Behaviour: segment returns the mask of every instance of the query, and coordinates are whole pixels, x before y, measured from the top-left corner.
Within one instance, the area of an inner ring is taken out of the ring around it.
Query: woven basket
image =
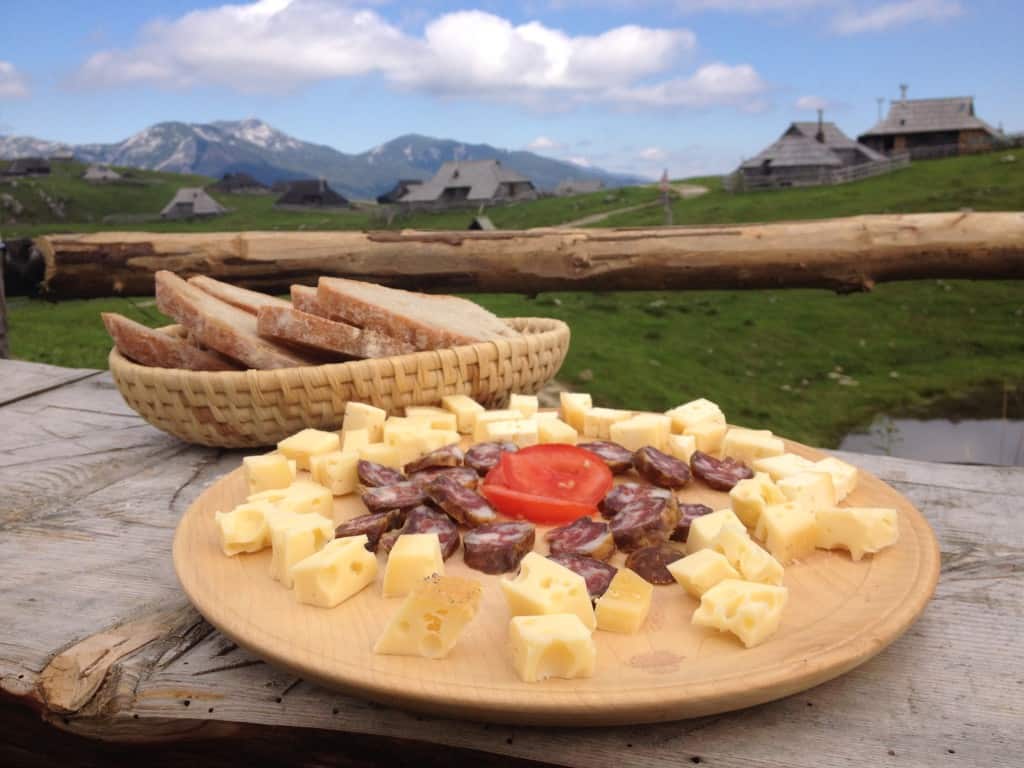
[[[127,403],[154,426],[191,443],[228,448],[246,448],[272,445],[303,428],[339,429],[348,400],[363,401],[397,414],[403,406],[439,404],[443,395],[463,393],[489,407],[503,404],[511,392],[535,393],[556,375],[569,349],[570,331],[565,322],[540,318],[510,318],[508,323],[524,336],[393,357],[294,368],[216,372],[156,368],[136,364],[112,349],[108,360],[112,376]],[[181,326],[167,326],[163,331],[182,336]]]

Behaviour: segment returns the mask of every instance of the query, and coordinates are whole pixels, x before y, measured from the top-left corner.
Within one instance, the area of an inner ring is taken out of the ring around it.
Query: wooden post
[[[4,277],[4,250],[0,246],[0,359],[9,358],[9,348],[7,327],[6,304]]]

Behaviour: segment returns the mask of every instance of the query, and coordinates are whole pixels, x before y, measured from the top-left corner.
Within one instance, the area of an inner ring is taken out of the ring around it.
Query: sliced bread
[[[188,283],[221,300],[255,315],[262,306],[290,306],[288,301],[266,294],[246,289],[205,276],[201,275],[189,278]]]
[[[499,318],[471,301],[451,296],[431,295],[390,288],[372,283],[339,278],[321,277],[318,286],[318,299],[328,317],[337,318],[356,326],[377,331],[410,344],[420,351],[511,337],[520,335]]]
[[[101,316],[105,326],[119,352],[126,357],[142,365],[154,367],[194,370],[237,370],[240,366],[214,352],[199,349],[187,340],[148,327],[119,314],[103,312]]]
[[[305,313],[324,317],[328,316],[318,298],[318,291],[316,287],[301,285],[291,285],[290,291],[292,306],[298,310]]]
[[[265,306],[258,311],[258,330],[261,336],[288,343],[300,344],[357,358],[372,358],[404,354],[416,351],[412,345],[389,337],[373,330],[363,329],[341,322],[334,321],[291,307]]]

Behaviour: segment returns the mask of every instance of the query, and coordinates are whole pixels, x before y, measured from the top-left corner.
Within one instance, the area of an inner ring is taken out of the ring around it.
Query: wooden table
[[[508,727],[430,719],[326,691],[268,666],[240,649],[206,624],[184,599],[171,568],[170,547],[176,521],[201,490],[239,462],[240,453],[193,447],[155,430],[129,410],[105,373],[0,360],[0,765],[143,763],[180,766],[183,759],[208,764],[268,764],[292,758],[310,764],[507,765],[530,761],[599,767],[705,764],[716,766],[1020,766],[1024,749],[1024,469],[940,465],[865,455],[847,457],[893,484],[921,509],[938,534],[943,556],[942,576],[934,601],[906,635],[873,660],[832,682],[784,700],[731,714],[650,726],[590,729]]]

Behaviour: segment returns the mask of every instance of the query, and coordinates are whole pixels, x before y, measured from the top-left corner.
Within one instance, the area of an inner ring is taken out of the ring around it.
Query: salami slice
[[[463,557],[465,564],[471,568],[490,574],[496,574],[514,571],[524,556],[532,550],[535,542],[535,529],[532,524],[524,521],[508,521],[488,524],[474,528],[466,533],[463,541],[464,549]]]
[[[729,491],[741,480],[754,477],[754,471],[738,460],[728,457],[720,460],[700,451],[696,451],[691,455],[690,464],[693,475],[702,480],[713,489],[721,491]]]
[[[421,505],[409,510],[404,524],[401,529],[391,530],[382,535],[379,544],[380,552],[389,553],[398,537],[405,534],[434,533],[438,535],[443,557],[446,561],[459,549],[460,539],[457,525],[446,515],[425,505]]]
[[[604,461],[614,474],[620,474],[632,468],[633,453],[618,443],[607,441],[592,441],[577,444],[578,448],[587,450],[597,455]]]
[[[683,553],[665,542],[657,545],[642,548],[631,553],[627,558],[625,566],[635,572],[647,581],[653,584],[660,585],[672,584],[676,581],[665,566],[683,557]]]
[[[670,499],[649,497],[638,499],[628,504],[612,519],[610,526],[616,546],[625,553],[666,541],[674,531],[678,522],[679,510],[674,498]]]
[[[591,600],[596,599],[605,593],[618,569],[607,563],[587,556],[571,554],[563,554],[559,555],[549,555],[550,559],[571,570],[584,578]]]
[[[461,466],[464,460],[464,454],[457,442],[428,453],[417,460],[405,465],[404,470],[407,476],[425,470],[446,467],[454,467]]]
[[[582,517],[568,525],[549,530],[545,535],[551,554],[575,554],[587,556],[606,561],[615,551],[615,543],[607,523],[596,521],[589,517]]]
[[[440,477],[450,477],[464,487],[474,489],[479,485],[480,477],[475,471],[467,467],[449,467],[425,469],[410,475],[409,480],[425,487]]]
[[[637,450],[633,455],[633,464],[640,476],[657,486],[674,489],[682,488],[691,478],[690,468],[686,463],[651,446],[646,446]]]
[[[371,488],[393,485],[406,481],[405,476],[397,470],[377,463],[361,459],[357,464],[357,473],[359,481],[365,488]]]
[[[465,487],[450,477],[441,476],[425,487],[425,492],[435,504],[457,522],[470,527],[474,527],[494,522],[497,516],[495,510],[485,498],[474,490]]]
[[[336,527],[335,537],[340,538],[361,535],[365,534],[368,538],[366,549],[372,552],[376,552],[382,535],[387,531],[398,528],[404,523],[405,515],[402,510],[391,510],[386,512],[366,514],[343,522]]]
[[[667,500],[672,498],[672,491],[644,484],[632,483],[621,483],[612,488],[598,506],[603,517],[612,518],[628,504],[641,498],[663,498]]]
[[[420,485],[412,482],[402,482],[379,487],[372,487],[365,490],[361,497],[369,512],[382,512],[394,509],[407,509],[424,503],[427,499],[425,492]]]
[[[466,466],[472,468],[481,476],[485,475],[499,463],[501,454],[505,452],[515,452],[519,448],[512,442],[488,442],[476,444],[465,453],[464,462]]]
[[[670,536],[671,540],[685,543],[687,540],[691,524],[696,518],[714,512],[711,507],[701,504],[678,504],[679,512],[679,517],[678,522],[673,532]]]

